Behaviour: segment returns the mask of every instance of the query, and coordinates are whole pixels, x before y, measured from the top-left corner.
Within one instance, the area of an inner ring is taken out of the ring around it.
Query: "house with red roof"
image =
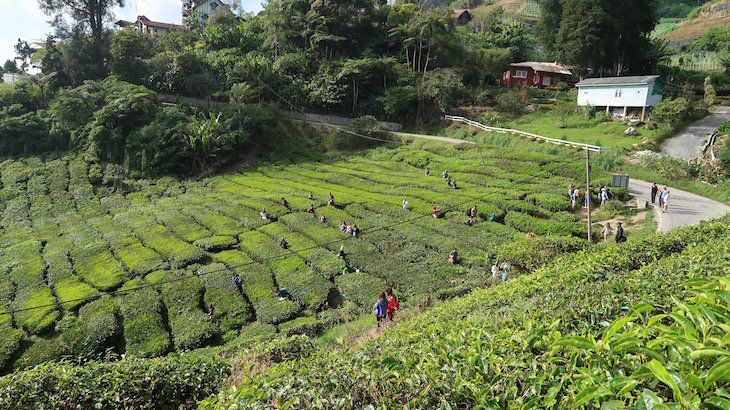
[[[140,15],[135,22],[120,20],[115,23],[115,25],[123,28],[126,27],[132,27],[136,30],[145,34],[158,38],[169,32],[174,26],[173,24],[153,21],[149,19],[144,15]]]
[[[569,67],[560,65],[556,63],[542,62],[522,62],[520,63],[512,63],[509,70],[504,72],[502,76],[502,84],[511,86],[518,85],[524,85],[532,87],[545,87],[562,83],[572,83],[571,79],[573,75]]]

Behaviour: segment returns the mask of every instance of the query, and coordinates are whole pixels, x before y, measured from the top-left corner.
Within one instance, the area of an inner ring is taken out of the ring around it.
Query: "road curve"
[[[658,198],[653,206],[655,211],[655,218],[658,232],[667,232],[674,228],[684,226],[696,224],[704,220],[722,217],[725,213],[730,212],[730,206],[724,204],[707,198],[668,186],[670,197],[668,204],[666,213],[662,212],[658,206]],[[652,183],[640,180],[630,179],[628,188],[631,195],[639,201],[646,201],[649,207],[653,207],[650,201],[650,192]],[[663,188],[659,185],[659,189]]]
[[[711,133],[722,123],[730,120],[730,107],[719,106],[715,106],[709,115],[687,126],[675,136],[668,139],[661,145],[660,150],[661,154],[673,157],[689,159],[700,155],[703,147],[706,143]]]

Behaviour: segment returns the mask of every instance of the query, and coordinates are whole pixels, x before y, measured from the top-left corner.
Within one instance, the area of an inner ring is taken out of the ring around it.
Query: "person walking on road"
[[[651,195],[651,204],[654,204],[655,202],[658,191],[658,185],[657,187],[656,183],[653,183],[650,193]]]
[[[670,196],[670,191],[668,190],[667,189],[664,193],[664,197],[662,203],[662,212],[665,213],[666,213]]]
[[[667,189],[665,185],[659,192],[659,207],[663,209],[663,202],[665,194],[665,192]]]

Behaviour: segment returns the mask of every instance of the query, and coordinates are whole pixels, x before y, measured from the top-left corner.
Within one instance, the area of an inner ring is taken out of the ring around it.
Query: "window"
[[[515,78],[522,78],[526,79],[527,77],[527,71],[525,70],[516,70],[514,77]]]
[[[533,83],[536,84],[539,82],[539,77],[536,73],[533,77]]]
[[[215,2],[212,2],[210,8],[211,6],[211,9],[215,10],[218,6],[219,5]]]
[[[619,98],[622,97],[622,91],[621,89],[617,89],[615,92],[615,97]]]
[[[542,85],[547,86],[549,86],[551,83],[551,77],[546,76],[544,77],[543,78]]]

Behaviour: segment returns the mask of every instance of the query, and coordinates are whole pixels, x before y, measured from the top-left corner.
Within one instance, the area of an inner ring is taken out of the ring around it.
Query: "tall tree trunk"
[[[429,65],[431,46],[431,39],[429,39],[429,43],[428,46],[426,59],[423,71],[425,73],[427,69],[428,63]]]

